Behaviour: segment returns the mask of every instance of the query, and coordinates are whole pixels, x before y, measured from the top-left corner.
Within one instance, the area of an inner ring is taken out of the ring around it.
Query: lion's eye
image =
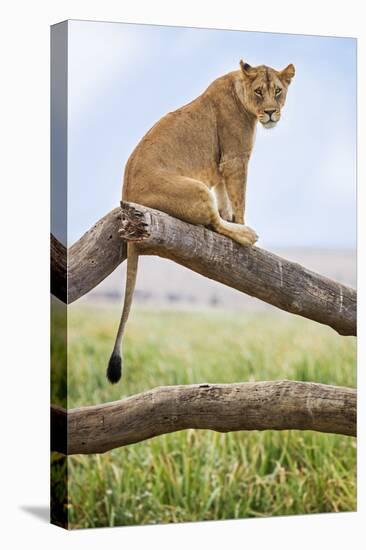
[[[275,90],[275,95],[278,96],[281,94],[282,90],[281,88],[277,87]]]
[[[259,96],[262,96],[262,90],[259,88],[258,88],[254,90],[255,94]]]

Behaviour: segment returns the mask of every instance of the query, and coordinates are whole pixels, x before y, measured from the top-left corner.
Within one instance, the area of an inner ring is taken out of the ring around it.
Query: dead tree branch
[[[297,429],[356,436],[356,389],[314,383],[285,381],[243,383],[237,384],[211,384],[183,385],[160,387],[119,401],[69,410],[52,407],[51,423],[55,428],[52,433],[61,435],[52,440],[53,449],[68,455],[78,454],[102,453],[114,448],[136,443],[156,436],[191,428],[212,430],[222,432],[245,430],[278,430]]]
[[[126,241],[137,242],[141,254],[156,255],[172,260],[200,274],[264,301],[279,308],[329,326],[342,335],[356,335],[356,294],[355,290],[309,270],[298,264],[287,260],[257,247],[245,247],[204,227],[192,225],[172,217],[165,213],[131,203],[122,203],[120,208],[113,209],[68,250],[67,275],[67,302],[71,303],[92,289],[115,269],[126,257]],[[61,248],[56,246],[53,238],[51,255],[53,266],[66,265]],[[53,284],[54,294],[63,300],[62,284],[59,290]]]

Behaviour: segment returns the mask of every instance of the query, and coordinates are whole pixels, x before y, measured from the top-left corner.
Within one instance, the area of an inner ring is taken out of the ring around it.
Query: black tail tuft
[[[114,384],[118,382],[120,380],[121,376],[122,368],[122,364],[121,355],[115,351],[113,351],[109,361],[106,375],[110,383]]]

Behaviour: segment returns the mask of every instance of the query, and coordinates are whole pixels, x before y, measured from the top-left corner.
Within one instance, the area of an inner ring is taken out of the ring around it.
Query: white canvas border
[[[26,543],[43,548],[79,548],[122,544],[126,547],[181,548],[191,545],[219,548],[225,545],[264,548],[302,548],[326,546],[335,549],[351,545],[358,548],[362,539],[362,522],[365,518],[365,406],[359,398],[359,478],[358,513],[227,521],[178,525],[90,530],[67,533],[39,519],[48,503],[49,442],[48,397],[49,393],[48,344],[49,332],[48,321],[49,141],[49,25],[67,18],[120,21],[278,32],[358,37],[359,98],[365,98],[366,41],[361,14],[362,2],[315,1],[293,2],[280,0],[275,3],[264,1],[250,7],[246,3],[232,0],[221,2],[187,0],[183,3],[154,0],[88,2],[64,0],[51,2],[12,2],[7,5],[1,36],[3,57],[2,76],[2,130],[2,207],[3,265],[2,274],[4,331],[2,361],[2,377],[3,437],[8,440],[1,454],[3,481],[1,503],[2,535],[16,547]],[[359,99],[358,183],[359,289],[359,342],[358,387],[361,398],[365,391],[365,321],[361,318],[365,307],[365,254],[362,249],[365,233],[365,223],[362,210],[366,196],[362,185],[365,175],[365,104]],[[26,510],[33,507],[33,514]]]

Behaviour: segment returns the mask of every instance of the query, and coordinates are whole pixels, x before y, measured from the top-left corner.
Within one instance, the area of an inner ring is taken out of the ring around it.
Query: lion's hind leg
[[[140,196],[135,194],[127,199],[167,213],[175,217],[196,225],[210,226],[217,232],[229,237],[243,245],[255,244],[257,237],[256,233],[247,226],[233,223],[224,220],[220,216],[215,195],[204,182],[195,179],[175,174],[159,174],[150,179],[149,185],[144,185],[145,192]]]

